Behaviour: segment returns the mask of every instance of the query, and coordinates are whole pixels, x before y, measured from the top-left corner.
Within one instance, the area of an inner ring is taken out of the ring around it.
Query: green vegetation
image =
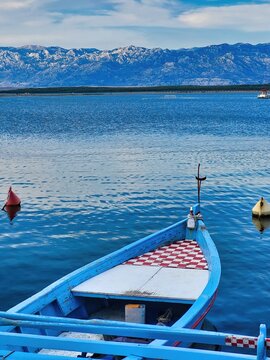
[[[30,94],[81,94],[114,93],[123,93],[127,92],[131,93],[146,92],[177,92],[181,93],[192,92],[224,92],[255,91],[259,91],[263,88],[270,89],[270,84],[263,84],[261,85],[229,85],[221,86],[223,85],[211,86],[192,86],[188,85],[174,86],[161,86],[133,87],[89,87],[85,86],[81,87],[57,87],[35,88],[26,88],[7,90],[0,90],[0,95],[3,94],[25,95]]]

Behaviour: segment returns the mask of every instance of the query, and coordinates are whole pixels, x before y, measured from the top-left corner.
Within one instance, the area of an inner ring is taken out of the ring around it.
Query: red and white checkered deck
[[[203,254],[197,242],[193,240],[184,240],[180,241],[177,241],[169,245],[163,246],[153,251],[144,254],[135,258],[131,259],[124,263],[126,265],[136,265],[169,267],[173,268],[192,269],[196,269],[207,270],[208,266]]]
[[[229,346],[238,347],[249,348],[253,348],[253,349],[257,348],[257,338],[248,337],[238,336],[233,335],[231,336],[226,337],[225,341],[225,345]]]
[[[227,336],[225,339],[225,345],[228,346],[256,349],[257,348],[258,338],[256,337],[247,337],[239,335],[230,335],[232,336]],[[266,338],[265,341],[265,343],[267,350],[270,350],[270,338]]]

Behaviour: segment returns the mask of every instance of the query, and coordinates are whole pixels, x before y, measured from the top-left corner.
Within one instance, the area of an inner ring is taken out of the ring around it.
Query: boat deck
[[[176,302],[186,301],[191,303],[198,298],[208,282],[209,274],[207,263],[201,250],[196,241],[192,240],[182,240],[163,246],[155,250],[129,260],[84,282],[72,289],[74,295],[90,297],[101,297],[105,296],[119,298],[127,297],[138,298],[159,298],[160,301],[172,300]]]

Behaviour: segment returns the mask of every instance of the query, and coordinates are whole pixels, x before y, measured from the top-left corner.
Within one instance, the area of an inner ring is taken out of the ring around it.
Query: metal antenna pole
[[[198,203],[200,206],[200,193],[201,185],[202,181],[206,180],[206,176],[204,177],[200,177],[200,162],[198,165],[197,177],[196,175],[197,182],[198,196]]]

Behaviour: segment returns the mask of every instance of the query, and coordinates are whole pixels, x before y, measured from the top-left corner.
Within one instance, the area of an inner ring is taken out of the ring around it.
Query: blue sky
[[[93,47],[101,49],[109,49],[131,45],[150,47],[156,47],[176,49],[184,47],[188,48],[213,44],[245,42],[254,43],[270,42],[270,0],[241,0],[237,1],[227,0],[0,0],[0,46],[21,46],[31,44],[35,44],[47,46],[60,46],[68,48]]]

